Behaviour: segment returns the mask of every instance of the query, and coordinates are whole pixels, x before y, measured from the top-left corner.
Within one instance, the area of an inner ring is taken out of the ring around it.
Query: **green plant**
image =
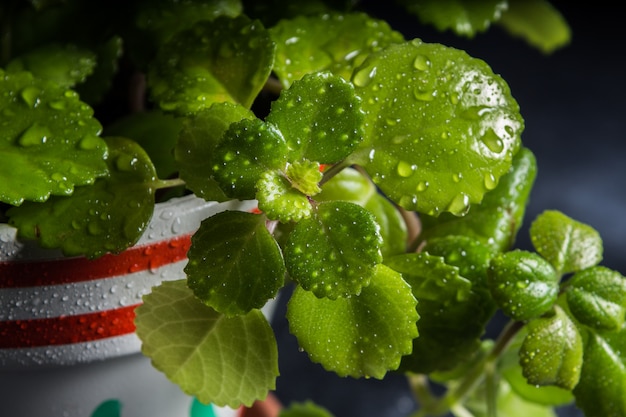
[[[2,6],[2,66],[0,84],[0,198],[3,218],[18,229],[21,239],[37,239],[45,247],[61,248],[65,254],[93,257],[126,249],[137,241],[151,216],[155,200],[192,193],[208,200],[258,200],[259,213],[228,211],[206,219],[192,239],[185,279],[157,286],[137,310],[137,332],[155,366],[199,401],[231,406],[250,405],[273,389],[278,372],[276,343],[271,328],[259,309],[288,283],[296,286],[288,307],[289,328],[312,360],[341,376],[383,378],[389,371],[406,373],[421,407],[415,416],[453,412],[456,416],[553,415],[553,407],[573,401],[589,416],[626,416],[624,361],[626,282],[619,273],[600,266],[603,245],[597,232],[557,211],[546,211],[532,222],[530,233],[536,252],[513,249],[536,173],[535,156],[520,142],[524,123],[507,83],[482,61],[454,48],[405,38],[386,22],[364,12],[359,2],[346,2],[336,9],[321,1],[295,5],[274,2],[136,0],[113,8],[107,2],[52,1],[10,1]],[[547,52],[567,41],[570,32],[558,13],[546,1],[488,1],[478,2],[397,2],[424,22],[471,37],[495,22]],[[512,319],[497,340],[484,340],[485,327],[498,308]],[[429,391],[429,380],[448,388],[440,399]]]

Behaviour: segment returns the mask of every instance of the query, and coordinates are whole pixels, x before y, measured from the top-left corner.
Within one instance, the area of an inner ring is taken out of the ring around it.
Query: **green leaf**
[[[522,38],[545,53],[549,53],[568,44],[571,39],[571,30],[566,20],[561,14],[549,1],[543,0],[508,0],[508,9],[502,14],[501,18],[497,23],[511,34]]]
[[[300,346],[308,353],[311,360],[322,365],[326,370],[335,372],[340,376],[383,378],[388,371],[397,369],[402,356],[411,352],[412,340],[418,336],[416,324],[419,317],[415,309],[416,303],[409,286],[398,273],[381,264],[376,267],[370,283],[359,295],[346,298],[341,297],[334,300],[327,298],[319,298],[313,293],[297,286],[288,304],[287,316],[291,333],[295,335]]]
[[[470,236],[497,251],[502,252],[512,248],[519,230],[522,225],[531,190],[537,173],[537,166],[535,156],[528,148],[522,147],[513,160],[513,164],[509,172],[500,178],[499,182],[489,175],[485,177],[485,187],[493,190],[486,193],[481,203],[472,205],[467,215],[461,217],[448,213],[442,213],[437,217],[422,214],[420,218],[423,229],[419,239],[427,242],[433,238],[454,235],[461,235]]]
[[[530,238],[537,252],[550,262],[559,273],[563,274],[578,271],[598,264],[602,259],[603,247],[601,238],[598,232],[590,226],[572,219],[559,211],[546,210],[537,217],[530,226]]]
[[[524,339],[519,352],[520,362],[524,376],[530,384],[541,386],[552,385],[571,391],[578,383],[583,362],[583,345],[581,336],[573,322],[562,309],[557,306],[554,314],[546,317],[531,320],[528,324],[528,333]]]
[[[236,18],[219,17],[209,22],[205,21],[197,23],[193,28],[176,34],[161,47],[154,62],[150,66],[148,74],[148,84],[152,98],[165,111],[170,111],[180,115],[192,114],[210,106],[216,102],[228,102],[239,103],[248,109],[270,75],[274,57],[275,45],[260,22],[251,20],[242,15]]]
[[[363,100],[363,109],[366,113],[364,141],[351,160],[363,166],[383,192],[402,207],[436,216],[445,210],[458,215],[466,214],[471,203],[479,203],[485,194],[511,168],[513,157],[519,149],[523,122],[518,105],[511,95],[508,85],[481,60],[470,57],[465,52],[437,44],[424,43],[417,39],[403,44],[392,45],[372,55],[355,71],[352,80]]]
[[[458,35],[466,36],[470,38],[474,37],[477,33],[486,31],[492,22],[496,21],[500,18],[502,13],[506,10],[509,2],[505,0],[485,0],[481,1],[463,0],[423,0],[417,1],[399,0],[399,3],[406,7],[408,11],[417,15],[422,23],[427,24],[431,24],[436,27],[439,31],[452,30]]]
[[[492,259],[488,270],[487,283],[494,299],[500,309],[508,316],[516,320],[526,320],[538,317],[552,308],[557,299],[559,288],[559,277],[553,267],[544,259],[535,253],[519,250],[514,250],[496,256]]]
[[[16,58],[7,64],[6,69],[7,72],[14,72],[27,71],[32,73],[35,77],[55,82],[62,88],[66,89],[84,81],[93,72],[96,65],[96,54],[90,50],[84,48],[80,48],[73,44],[62,44],[52,43],[38,48]]]
[[[362,206],[372,213],[380,227],[380,233],[383,241],[381,251],[384,258],[395,255],[405,253],[407,248],[407,228],[405,222],[397,208],[379,192],[369,178],[353,168],[345,168],[323,185],[322,192],[314,197],[318,201],[348,201]]]
[[[596,266],[585,269],[574,274],[567,284],[567,301],[569,309],[575,318],[581,323],[596,329],[603,329],[616,331],[623,327],[626,317],[626,278],[616,271],[600,266]]]
[[[244,119],[231,125],[209,161],[214,177],[226,195],[232,198],[247,199],[255,199],[257,191],[256,185],[266,171],[273,170],[281,171],[287,168],[288,145],[281,133],[275,126],[256,119]]]
[[[91,184],[98,178],[108,174],[106,162],[107,144],[98,136],[102,128],[98,120],[92,117],[94,111],[79,99],[76,93],[61,88],[52,82],[34,78],[29,72],[9,73],[0,70],[0,123],[3,127],[0,139],[0,181],[0,201],[18,206],[25,200],[43,202],[51,195],[70,195],[77,185]]]
[[[619,332],[597,332],[590,329],[584,340],[584,360],[579,383],[573,391],[576,399],[576,404],[584,413],[586,417],[620,417],[626,415],[626,359],[626,329],[622,328]]]
[[[318,205],[311,218],[300,221],[289,236],[284,252],[285,260],[290,277],[318,297],[327,297],[331,299],[356,295],[360,293],[363,287],[367,286],[376,270],[376,265],[383,260],[380,252],[381,238],[378,227],[372,214],[360,206],[349,202],[336,201],[334,202],[323,202]]]
[[[279,374],[277,344],[270,326],[260,310],[253,310],[245,315],[228,318],[216,312],[199,301],[186,286],[185,280],[164,282],[153,289],[151,293],[144,297],[143,304],[136,308],[136,332],[142,342],[142,352],[152,360],[152,364],[185,392],[206,403],[236,408],[242,405],[251,406],[254,401],[265,399],[269,391],[275,389],[276,378]]]
[[[265,227],[265,217],[261,215],[235,211],[225,211],[205,219],[197,232],[193,235],[191,248],[188,252],[189,261],[184,270],[188,277],[188,284],[196,296],[209,306],[228,316],[244,314],[255,308],[261,308],[270,298],[274,298],[284,283],[285,268],[283,258],[277,243]]]
[[[558,406],[568,404],[574,401],[574,397],[571,390],[564,389],[554,385],[531,385],[523,374],[519,356],[520,348],[528,332],[526,325],[516,334],[513,340],[501,358],[499,366],[499,371],[503,378],[510,386],[510,387],[518,396],[527,401],[539,404],[551,406]],[[570,321],[569,319],[565,318],[565,320]]]
[[[279,99],[272,103],[272,107],[266,121],[277,126],[282,133],[289,146],[291,160],[306,159],[325,164],[335,163],[349,155],[362,139],[363,114],[360,108],[360,100],[355,94],[353,85],[339,77],[324,73],[315,73],[306,76],[292,85],[288,90],[284,90]]]
[[[119,137],[105,138],[109,149],[108,163],[110,176],[97,180],[94,185],[76,188],[73,194],[68,197],[55,196],[43,203],[28,202],[7,211],[11,224],[18,228],[20,237],[28,239],[37,239],[41,246],[48,248],[61,248],[66,256],[83,255],[90,257],[98,257],[108,252],[120,252],[135,244],[146,228],[153,214],[156,175],[154,167],[144,150],[131,140]]]
[[[269,219],[278,220],[284,223],[310,217],[312,213],[312,208],[311,203],[303,192],[297,189],[292,182],[292,178],[276,171],[269,171],[263,174],[257,185],[258,190],[257,195],[259,209],[265,213]],[[321,180],[321,175],[318,164],[316,172]]]
[[[88,76],[84,82],[76,86],[75,88],[82,100],[91,105],[100,104],[108,93],[111,91],[114,79],[119,67],[119,61],[123,54],[125,45],[122,38],[118,36],[113,36],[105,42],[95,46],[94,51],[97,56],[97,64],[92,74]]]
[[[425,253],[411,253],[390,258],[385,262],[389,267],[401,273],[406,282],[411,286],[413,294],[418,301],[417,310],[420,316],[419,327],[420,337],[413,340],[413,352],[402,359],[401,370],[405,372],[429,373],[435,371],[445,371],[453,368],[471,357],[480,347],[480,338],[484,332],[485,325],[495,310],[492,303],[487,299],[472,291],[470,281],[459,275],[458,268],[446,264],[442,257],[429,255]]]
[[[497,415],[507,417],[559,417],[553,407],[530,401],[522,397],[514,390],[509,385],[504,379],[499,381],[496,402]],[[490,417],[494,415],[493,410],[487,410],[487,403],[485,400],[485,395],[484,390],[478,390],[477,394],[474,394],[467,403],[467,407],[471,412],[473,417]]]
[[[329,411],[322,407],[316,404],[311,401],[307,401],[302,403],[290,403],[289,406],[281,410],[278,417],[334,417]]]
[[[284,19],[270,29],[270,33],[277,46],[274,70],[283,86],[287,88],[296,80],[300,79],[306,74],[321,71],[328,71],[349,80],[354,68],[362,63],[369,54],[377,51],[390,44],[404,41],[402,34],[391,29],[386,21],[371,18],[363,13],[342,14],[328,13],[323,15],[307,16],[300,15],[292,19]]]

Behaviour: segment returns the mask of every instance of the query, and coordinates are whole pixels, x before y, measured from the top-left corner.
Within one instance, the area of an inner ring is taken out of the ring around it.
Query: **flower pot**
[[[36,243],[16,241],[16,229],[0,224],[0,404],[2,416],[23,417],[202,417],[235,415],[234,411],[227,409],[216,410],[198,403],[184,393],[151,365],[149,359],[140,353],[141,343],[134,331],[134,308],[141,303],[141,297],[162,281],[184,278],[184,267],[191,234],[198,228],[202,219],[224,210],[253,210],[256,206],[254,201],[218,203],[204,201],[192,195],[158,204],[147,230],[136,245],[118,255],[107,255],[94,260],[78,257],[63,257],[59,251],[42,249]]]

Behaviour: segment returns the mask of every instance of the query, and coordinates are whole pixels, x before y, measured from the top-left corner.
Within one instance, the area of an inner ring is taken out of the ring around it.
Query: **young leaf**
[[[510,169],[513,157],[518,152],[523,124],[518,105],[511,95],[508,85],[482,61],[468,56],[465,52],[437,44],[426,44],[417,39],[406,43],[392,45],[370,56],[354,73],[352,79],[361,98],[366,115],[364,141],[350,160],[363,166],[383,192],[402,207],[436,216],[445,211],[458,215],[466,214],[471,203],[479,203],[487,191]]]
[[[292,85],[288,90],[284,90],[280,97],[273,103],[266,122],[276,125],[285,138],[290,150],[290,160],[305,159],[325,164],[335,163],[349,155],[362,139],[363,131],[363,114],[360,108],[360,100],[355,94],[353,85],[339,77],[324,73],[315,73],[306,76]]]
[[[329,71],[348,80],[354,68],[362,63],[369,54],[377,51],[390,44],[404,41],[403,35],[391,29],[387,22],[372,18],[363,13],[341,14],[332,13],[323,15],[307,16],[300,15],[295,18],[282,20],[268,31],[277,45],[276,57],[274,69],[283,86],[287,89],[296,80],[300,79],[306,74],[321,71]]]
[[[297,286],[288,304],[287,316],[290,330],[296,337],[300,346],[308,353],[311,360],[322,365],[326,370],[335,372],[340,376],[383,378],[387,371],[397,369],[402,356],[411,352],[412,341],[418,334],[416,323],[419,317],[415,309],[416,301],[408,284],[402,279],[400,274],[379,263],[375,270],[369,285],[363,289],[359,295],[347,298],[341,297],[334,300],[327,298],[319,298],[313,293]]]
[[[481,203],[472,205],[467,215],[461,217],[448,213],[442,213],[437,217],[422,214],[420,218],[423,230],[419,238],[427,242],[433,238],[452,235],[461,235],[470,236],[480,241],[494,250],[502,252],[511,249],[523,221],[529,196],[536,177],[537,169],[536,159],[534,155],[528,148],[522,147],[513,160],[513,164],[509,172],[501,177],[499,183],[490,175],[485,176],[485,187],[493,190],[486,193]]]
[[[262,174],[261,178],[257,183],[257,196],[259,209],[265,213],[269,219],[278,220],[284,223],[295,221],[310,217],[312,213],[312,206],[306,195],[295,187],[290,177],[275,171],[269,171]],[[319,174],[319,178],[315,185],[321,178],[321,174],[318,165],[315,173]]]
[[[108,174],[105,158],[107,154],[107,145],[99,136],[102,126],[93,116],[93,110],[79,99],[75,92],[61,88],[53,82],[35,78],[29,72],[6,73],[0,69],[0,106],[3,110],[0,115],[0,123],[3,127],[0,139],[0,179],[0,201],[14,205],[19,205],[26,200],[39,202],[44,201],[51,195],[71,195],[77,185],[91,184],[98,178]]]
[[[265,227],[265,216],[235,211],[225,211],[205,219],[197,232],[193,235],[191,248],[188,252],[189,261],[184,270],[188,277],[188,284],[198,298],[211,307],[228,316],[244,314],[255,308],[261,308],[270,298],[274,298],[284,282],[285,268],[283,258],[277,243]]]
[[[378,263],[382,261],[380,249],[381,239],[379,228],[372,214],[357,204],[340,201],[320,203],[311,218],[300,221],[291,233],[284,251],[285,260],[290,277],[318,297],[327,297],[331,299],[356,295],[360,293],[363,287],[368,285]]]
[[[417,2],[406,0],[399,0],[399,3],[405,6],[409,12],[416,14],[422,23],[434,25],[439,31],[452,30],[457,34],[472,38],[478,33],[486,31],[493,21],[497,21],[508,6],[507,1],[499,0],[470,1],[466,0],[422,0]]]
[[[7,211],[11,223],[17,227],[22,238],[31,239],[38,239],[40,246],[48,248],[61,248],[65,256],[84,255],[92,258],[101,256],[108,252],[120,252],[135,244],[146,228],[152,216],[154,208],[154,201],[156,173],[153,165],[144,150],[131,140],[119,137],[105,138],[109,149],[108,162],[110,177],[98,179],[95,184],[87,187],[77,187],[72,195],[68,197],[55,196],[43,203],[28,202],[19,207],[14,207]]]
[[[240,104],[249,108],[269,76],[274,59],[275,45],[260,22],[251,20],[242,15],[235,18],[219,17],[212,21],[199,22],[193,28],[177,33],[160,48],[155,60],[150,66],[148,74],[148,84],[152,98],[165,111],[171,111],[181,115],[188,115],[208,107],[213,103],[226,101]]]
[[[256,184],[265,172],[270,170],[283,171],[287,168],[288,145],[281,133],[274,125],[256,119],[244,119],[231,125],[209,160],[209,164],[213,172],[213,177],[227,196],[242,199],[255,199],[257,191]]]
[[[492,259],[488,270],[487,283],[494,299],[500,309],[508,316],[516,320],[526,320],[538,317],[549,310],[557,299],[559,288],[559,277],[553,267],[544,259],[535,253],[519,250],[514,250],[496,256]]]
[[[144,297],[143,304],[136,308],[136,332],[142,342],[142,352],[152,360],[152,364],[187,393],[206,403],[236,408],[243,404],[250,407],[255,400],[265,399],[269,390],[275,389],[275,382],[278,375],[278,355],[276,341],[270,325],[259,310],[253,310],[245,315],[228,318],[206,306],[195,297],[186,285],[185,280],[164,282],[152,289],[151,293]]]
[[[575,273],[568,283],[567,292],[567,301],[569,309],[576,319],[581,323],[596,329],[601,329],[617,331],[622,328],[626,318],[626,278],[616,271],[600,266],[595,266]]]
[[[229,199],[220,188],[218,183],[212,178],[213,172],[211,164],[207,164],[231,124],[242,120],[256,118],[252,112],[241,105],[226,102],[214,104],[210,107],[184,119],[183,126],[174,150],[175,159],[180,170],[179,176],[185,180],[187,187],[199,196],[207,200],[224,201]]]
[[[559,211],[546,210],[537,217],[530,226],[530,238],[537,252],[550,262],[559,273],[563,274],[578,271],[598,264],[602,259],[603,247],[601,237],[595,229],[587,225],[574,220]]]
[[[581,336],[573,322],[558,305],[555,309],[555,314],[545,317],[531,320],[528,324],[528,333],[524,339],[519,352],[520,362],[524,376],[530,384],[541,386],[552,385],[571,391],[579,381],[583,358],[583,345]]]
[[[407,248],[407,227],[405,222],[398,210],[392,203],[379,192],[369,178],[353,168],[346,168],[329,180],[323,187],[321,193],[315,196],[315,201],[330,201],[334,200],[349,201],[362,206],[372,213],[380,227],[380,233],[383,241],[381,251],[384,258],[405,253]]]
[[[27,71],[32,73],[35,77],[55,82],[63,89],[71,88],[77,84],[82,82],[93,72],[96,65],[96,57],[95,53],[87,49],[81,48],[72,44],[62,44],[52,43],[38,48],[16,58],[7,64],[6,68],[7,72],[12,72]]]
[[[497,22],[502,27],[513,35],[519,36],[524,39],[530,44],[538,48],[545,53],[550,53],[559,48],[569,43],[571,39],[571,30],[566,20],[554,6],[549,1],[543,0],[508,0],[508,8]]]
[[[495,415],[503,417],[559,417],[556,411],[553,407],[525,399],[512,389],[505,380],[501,380],[497,387],[497,394],[495,408],[496,410],[489,411],[484,389],[479,389],[469,400],[466,405],[472,416],[479,417],[489,417]],[[497,414],[493,413],[497,410]]]
[[[584,413],[586,417],[626,416],[626,361],[626,329],[622,328],[617,332],[604,332],[589,330],[587,335],[584,339],[584,360],[579,383],[573,390],[577,405]]]

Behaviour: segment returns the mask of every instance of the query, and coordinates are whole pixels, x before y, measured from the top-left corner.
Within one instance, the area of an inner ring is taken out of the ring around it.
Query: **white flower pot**
[[[118,255],[106,255],[95,260],[63,257],[58,251],[41,249],[35,242],[17,242],[15,229],[2,223],[0,228],[0,415],[10,417],[223,417],[236,415],[235,411],[204,406],[196,402],[151,366],[150,361],[140,353],[141,343],[134,331],[134,308],[141,303],[142,296],[161,281],[181,279],[191,236],[203,219],[223,210],[252,210],[257,206],[255,201],[216,203],[189,196],[158,204],[147,230],[135,246]]]

